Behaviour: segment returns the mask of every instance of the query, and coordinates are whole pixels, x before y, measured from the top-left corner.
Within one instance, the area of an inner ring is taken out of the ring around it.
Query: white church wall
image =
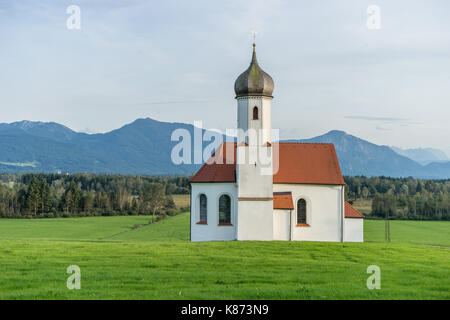
[[[191,241],[213,241],[236,240],[237,210],[237,189],[235,183],[191,183]],[[219,226],[219,197],[223,194],[228,194],[231,198],[231,222],[232,226]],[[199,198],[201,194],[205,194],[207,198],[207,224],[198,224],[200,216]]]
[[[321,185],[285,184],[274,184],[273,187],[274,192],[291,191],[295,208],[292,212],[292,240],[301,241],[341,241],[341,203],[342,199],[341,194],[341,186]],[[297,201],[302,198],[307,201],[307,224],[310,226],[297,226]],[[281,234],[284,227],[276,223],[278,229],[274,230],[274,234]]]
[[[291,210],[275,209],[273,215],[273,236],[274,240],[289,241],[290,239],[290,228],[291,222],[290,220]]]
[[[344,223],[344,241],[347,242],[363,242],[364,240],[363,231],[364,219],[362,218],[345,218]]]
[[[268,156],[268,165],[262,164],[260,160],[256,159],[250,161],[249,154],[249,150],[257,146],[238,146],[238,160],[237,170],[238,188],[238,227],[237,236],[238,240],[257,240],[264,241],[273,240],[273,189],[272,185],[273,179],[272,172],[271,147],[259,146]],[[243,155],[246,161],[240,161]]]
[[[273,200],[253,200],[248,199],[244,200],[238,200],[238,219],[237,240],[249,240],[268,241],[273,240]]]
[[[237,149],[237,154],[238,162],[236,175],[237,175],[239,190],[239,197],[246,197],[273,198],[273,188],[272,164],[271,157],[272,147],[260,146],[261,151],[266,155],[270,162],[269,164],[265,165],[256,160],[251,160],[249,148],[255,148],[248,146],[239,146]],[[255,151],[259,153],[260,151]]]

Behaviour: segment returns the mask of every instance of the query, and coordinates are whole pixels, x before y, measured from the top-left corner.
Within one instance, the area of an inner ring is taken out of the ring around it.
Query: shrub
[[[165,214],[168,216],[174,216],[178,214],[179,212],[179,210],[177,209],[169,209],[167,210],[166,210]]]
[[[160,221],[166,218],[167,217],[166,213],[162,213],[158,215],[157,214],[156,221],[156,222]]]

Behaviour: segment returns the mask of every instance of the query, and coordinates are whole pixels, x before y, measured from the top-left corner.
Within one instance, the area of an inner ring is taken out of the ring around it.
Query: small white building
[[[333,144],[299,143],[283,143],[271,141],[271,104],[274,85],[272,78],[259,67],[256,57],[255,46],[253,44],[253,56],[249,68],[239,76],[235,83],[235,88],[237,103],[237,128],[248,134],[238,137],[238,142],[223,143],[194,176],[191,180],[191,241],[272,240],[297,241],[308,241],[363,242],[363,216],[344,200],[344,181]],[[259,133],[256,137],[249,134],[252,130]]]

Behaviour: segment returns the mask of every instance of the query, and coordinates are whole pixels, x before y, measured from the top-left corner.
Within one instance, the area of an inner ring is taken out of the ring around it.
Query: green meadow
[[[450,299],[450,222],[391,221],[391,243],[384,242],[384,221],[365,220],[365,243],[269,242],[227,242],[189,243],[189,214],[182,214],[148,225],[151,217],[141,216],[19,220],[0,219],[0,299]],[[81,269],[81,290],[69,290],[66,286],[67,277],[66,270],[69,265],[78,265]],[[371,264],[381,267],[381,290],[369,290],[366,285],[368,268]]]

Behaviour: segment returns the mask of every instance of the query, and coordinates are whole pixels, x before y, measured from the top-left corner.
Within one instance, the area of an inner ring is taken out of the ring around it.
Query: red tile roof
[[[363,218],[365,217],[350,204],[351,203],[346,202],[345,203],[345,218]]]
[[[273,179],[273,183],[290,183],[340,185],[345,184],[340,168],[335,149],[333,144],[309,143],[279,143],[279,168]],[[274,169],[277,163],[274,162]]]
[[[342,176],[334,146],[333,144],[311,143],[272,143],[272,149],[278,148],[279,152],[278,163],[276,157],[274,160],[274,168],[278,166],[278,170],[273,177],[273,183],[314,184],[337,185],[344,185],[345,183]],[[236,143],[225,143],[220,146],[216,152],[201,168],[190,181],[193,182],[236,182],[235,174],[236,160],[235,153]],[[210,162],[212,158],[220,159],[223,164],[215,162]]]
[[[236,153],[235,151],[236,147],[236,143],[230,142],[225,142],[215,151],[211,157],[199,170],[190,180],[190,182],[235,182],[236,180],[235,172],[236,166]],[[216,162],[211,160],[216,159]]]
[[[294,209],[293,201],[291,192],[274,192],[273,195],[273,208],[276,209]]]

